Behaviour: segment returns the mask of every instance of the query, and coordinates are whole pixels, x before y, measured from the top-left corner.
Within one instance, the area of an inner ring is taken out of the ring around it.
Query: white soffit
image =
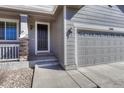
[[[43,13],[54,14],[57,8],[57,6],[55,5],[1,5],[0,7],[3,8],[16,9],[16,10],[27,11],[36,12]]]

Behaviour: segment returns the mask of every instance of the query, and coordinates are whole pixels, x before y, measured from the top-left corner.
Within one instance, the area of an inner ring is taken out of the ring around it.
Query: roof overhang
[[[58,6],[56,5],[1,5],[0,8],[9,9],[17,10],[22,11],[24,11],[29,12],[27,11],[31,12],[44,13],[53,15],[55,12]]]
[[[74,8],[75,9],[79,9],[85,5],[67,5],[67,7]]]

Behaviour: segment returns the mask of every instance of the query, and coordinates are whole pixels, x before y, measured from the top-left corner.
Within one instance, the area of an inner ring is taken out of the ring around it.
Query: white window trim
[[[49,54],[50,50],[50,23],[48,22],[40,22],[36,21],[35,24],[35,55],[39,54],[37,53],[41,53],[48,52]],[[43,24],[48,25],[48,50],[38,51],[37,46],[37,24]]]
[[[10,19],[0,18],[0,22],[1,21],[5,22],[5,34],[6,32],[6,22],[15,22],[17,26],[16,31],[17,29],[16,37],[17,35],[17,39],[15,40],[6,40],[6,33],[5,35],[5,39],[4,40],[0,40],[0,42],[12,42],[19,41],[19,20],[15,19]]]

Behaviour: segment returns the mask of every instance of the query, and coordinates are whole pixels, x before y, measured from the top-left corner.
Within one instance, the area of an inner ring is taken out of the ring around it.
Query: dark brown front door
[[[44,24],[37,24],[37,51],[48,51],[48,25]]]

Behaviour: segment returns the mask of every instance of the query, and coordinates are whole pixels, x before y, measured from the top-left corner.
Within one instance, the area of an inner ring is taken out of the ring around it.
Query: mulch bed
[[[0,70],[0,87],[3,88],[31,88],[32,81],[33,75],[33,69],[27,68],[22,68],[24,69],[12,70]]]

